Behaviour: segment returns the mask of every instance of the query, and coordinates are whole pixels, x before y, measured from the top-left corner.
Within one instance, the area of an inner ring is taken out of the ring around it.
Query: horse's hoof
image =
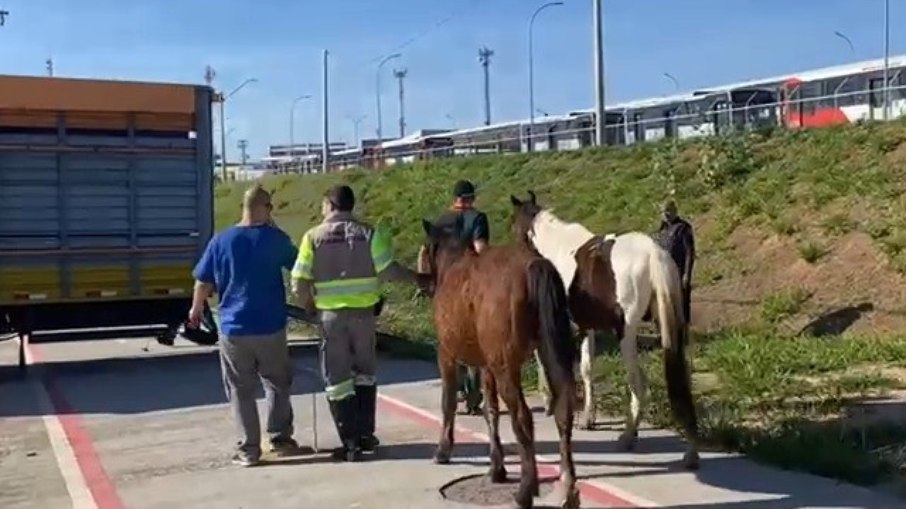
[[[562,509],[576,509],[580,508],[580,497],[579,492],[574,483],[568,487],[562,482],[557,482],[554,487],[553,493],[547,499],[551,501],[560,501],[555,507]]]
[[[628,452],[633,451],[636,445],[637,441],[637,435],[634,433],[625,433],[621,434],[617,440],[617,445],[620,450]]]
[[[683,463],[684,467],[688,470],[697,470],[700,465],[700,457],[697,451],[691,450],[685,453],[683,459]]]
[[[497,484],[501,484],[506,482],[507,478],[507,473],[506,468],[502,466],[499,468],[494,468],[492,467],[488,474],[491,482]]]
[[[434,459],[434,463],[440,465],[445,465],[450,463],[451,455],[449,451],[441,450],[443,449],[439,449],[435,452]]]
[[[533,497],[530,495],[525,496],[518,493],[514,497],[514,501],[512,502],[511,507],[517,509],[533,509]]]

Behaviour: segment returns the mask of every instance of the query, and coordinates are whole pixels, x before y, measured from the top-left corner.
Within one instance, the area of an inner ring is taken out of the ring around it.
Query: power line
[[[432,25],[401,43],[385,51],[368,61],[367,64],[372,64],[381,60],[385,55],[398,52],[411,45],[459,17],[464,12],[478,3],[478,0],[469,0],[468,2],[444,17],[434,22]]]

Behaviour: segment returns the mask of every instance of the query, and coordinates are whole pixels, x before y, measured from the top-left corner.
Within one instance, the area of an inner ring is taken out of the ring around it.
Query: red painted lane
[[[379,394],[378,406],[380,410],[392,413],[425,427],[436,428],[442,425],[441,419],[424,410],[418,409],[395,399]],[[582,481],[578,481],[577,486],[581,495],[590,501],[607,507],[622,508],[638,508],[636,504],[598,486]],[[454,431],[455,440],[463,442],[474,441],[487,442],[487,437],[480,433],[456,427]],[[540,476],[547,477],[559,478],[559,466],[538,462],[537,467]]]
[[[55,416],[59,421],[74,454],[76,461],[98,509],[126,509],[112,481],[104,469],[94,446],[91,436],[83,424],[81,417],[69,403],[66,399],[62,391],[51,377],[43,377],[42,381],[54,408]],[[29,356],[33,363],[42,361],[43,357],[39,349],[35,346],[27,345]]]

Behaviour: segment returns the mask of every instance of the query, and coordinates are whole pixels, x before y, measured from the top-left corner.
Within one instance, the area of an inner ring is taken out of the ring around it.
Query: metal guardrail
[[[623,122],[608,124],[605,129],[608,145],[630,145],[669,138],[686,139],[776,128],[787,129],[808,128],[810,123],[842,124],[884,119],[883,88],[831,94],[808,98],[796,98],[764,104],[724,105],[720,108],[703,109],[686,113],[682,111],[702,105],[692,97],[687,101],[678,100],[642,105],[625,110]],[[378,155],[366,154],[332,158],[329,165],[333,171],[362,167],[384,167],[432,158],[466,157],[481,154],[510,154],[527,152],[530,144],[533,152],[568,151],[593,146],[595,125],[592,112],[574,114],[573,122],[586,118],[589,125],[585,127],[556,129],[568,121],[560,117],[548,122],[541,116],[534,121],[534,132],[528,134],[528,122],[472,129],[465,140],[455,132],[428,136],[419,141],[452,137],[452,145],[408,149],[386,148]],[[891,86],[889,120],[906,117],[906,86]],[[809,119],[814,111],[834,109],[835,120]],[[662,116],[633,120],[627,117],[635,113],[648,113],[659,110]],[[305,172],[305,168],[280,168],[279,173]],[[790,90],[788,95],[795,96],[799,90]],[[503,135],[515,131],[519,135]],[[609,115],[620,112],[611,110]]]

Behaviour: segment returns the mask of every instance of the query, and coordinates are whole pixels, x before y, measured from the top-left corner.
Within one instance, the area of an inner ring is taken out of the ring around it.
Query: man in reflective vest
[[[417,274],[394,261],[390,236],[353,217],[355,198],[352,189],[344,184],[329,189],[322,203],[323,222],[305,233],[299,246],[299,253],[291,275],[293,290],[306,310],[319,313],[322,339],[321,346],[321,363],[329,405],[342,445],[333,453],[336,460],[357,461],[361,452],[373,452],[379,442],[375,435],[376,390],[375,307],[380,300],[379,279],[415,282],[424,287],[430,284],[430,276]]]

